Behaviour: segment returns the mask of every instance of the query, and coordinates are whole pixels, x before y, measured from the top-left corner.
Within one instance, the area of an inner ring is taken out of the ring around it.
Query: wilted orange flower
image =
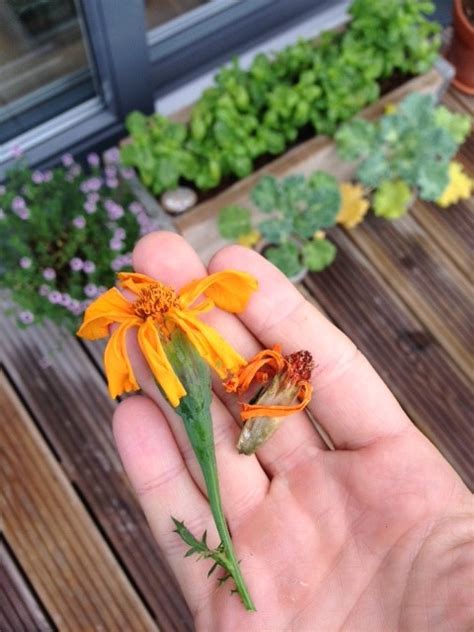
[[[210,366],[224,379],[230,372],[235,373],[245,364],[245,360],[211,327],[200,320],[199,316],[215,307],[234,313],[243,311],[252,293],[257,287],[257,282],[250,274],[234,271],[223,271],[190,283],[177,292],[147,275],[136,273],[118,273],[119,285],[135,294],[135,300],[128,301],[117,288],[110,289],[93,302],[86,310],[83,323],[76,335],[88,339],[98,339],[109,335],[109,326],[115,323],[119,325],[111,335],[105,350],[104,360],[110,395],[114,398],[125,392],[140,389],[126,351],[126,332],[134,327],[137,331],[138,344],[155,377],[172,405],[176,407],[186,392],[168,360],[163,346],[177,328],[181,331]]]
[[[279,387],[273,398],[274,402],[241,403],[241,417],[243,421],[256,417],[266,416],[273,417],[284,417],[304,409],[311,399],[312,387],[309,381],[314,365],[311,354],[307,351],[299,351],[288,356],[282,356],[280,345],[276,345],[271,349],[266,349],[258,353],[243,367],[239,371],[224,382],[224,386],[227,392],[235,392],[239,394],[246,392],[254,381],[260,383],[267,383],[273,378],[279,378]]]

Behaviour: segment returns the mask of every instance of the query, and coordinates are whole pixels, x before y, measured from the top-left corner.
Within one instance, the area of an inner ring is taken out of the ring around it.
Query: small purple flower
[[[26,203],[23,197],[19,196],[15,196],[12,201],[11,205],[12,211],[16,212],[22,209],[26,208]]]
[[[50,287],[48,285],[44,284],[43,284],[39,287],[38,291],[39,295],[44,297],[49,295],[50,291]]]
[[[123,207],[118,204],[114,202],[110,203],[112,204],[105,204],[109,218],[113,221],[115,221],[119,219],[124,215],[124,211]]]
[[[98,295],[100,295],[106,292],[107,290],[108,289],[104,286],[99,286],[98,288],[97,286],[97,291]]]
[[[144,212],[144,206],[137,201],[133,201],[128,207],[131,213],[135,215],[139,215],[139,214]]]
[[[62,156],[61,161],[64,167],[68,168],[72,166],[74,163],[75,162],[73,156],[69,153],[67,153]]]
[[[96,192],[92,192],[87,194],[87,201],[92,203],[97,204],[98,203],[100,199],[100,195]]]
[[[77,315],[80,313],[80,302],[76,299],[71,299],[70,303],[68,307],[69,311]]]
[[[20,219],[24,220],[28,220],[30,216],[30,211],[29,209],[25,207],[26,208],[22,208],[15,212],[15,213]]]
[[[82,216],[77,216],[77,217],[73,219],[73,224],[76,228],[81,229],[85,228],[86,224],[86,219]]]
[[[54,280],[56,277],[56,272],[52,267],[48,267],[43,270],[42,274],[44,279],[50,281]]]
[[[84,264],[83,260],[77,257],[73,257],[70,261],[69,264],[72,271],[77,272],[82,270]]]
[[[122,268],[124,264],[123,259],[120,255],[119,257],[116,257],[111,263],[111,269],[116,272],[122,269]]]
[[[135,177],[135,172],[133,168],[122,168],[120,171],[122,178],[126,180],[129,180]]]
[[[21,322],[26,325],[32,324],[34,320],[34,316],[32,312],[27,310],[20,312],[18,317]]]
[[[87,260],[89,261],[85,261],[83,265],[83,271],[87,274],[91,274],[95,271],[96,267],[94,263],[94,262]]]
[[[88,164],[92,167],[98,167],[100,164],[100,159],[97,153],[92,153],[88,154],[87,159]]]
[[[132,254],[130,251],[129,253],[125,253],[122,257],[123,265],[126,266],[128,265],[132,265]]]
[[[22,148],[18,145],[16,144],[11,147],[10,152],[11,156],[15,159],[18,159],[22,157],[24,153]]]
[[[32,264],[32,260],[29,258],[25,256],[23,257],[21,257],[19,261],[19,264],[22,269],[28,269],[30,268]]]
[[[84,293],[88,298],[92,298],[96,297],[97,293],[97,287],[95,284],[89,283],[84,288]]]
[[[122,241],[118,239],[113,238],[109,241],[109,245],[112,251],[119,251],[121,250],[123,246],[123,242]]]
[[[48,295],[48,300],[53,304],[60,304],[62,299],[62,295],[60,291],[52,290]]]
[[[119,227],[115,229],[114,234],[114,238],[120,240],[121,240],[125,239],[126,235],[126,231],[121,227]]]
[[[96,212],[97,208],[96,203],[92,202],[91,200],[87,200],[84,204],[83,207],[86,213],[88,214],[92,214]]]
[[[105,163],[108,164],[115,164],[119,162],[120,157],[120,153],[117,147],[113,147],[104,152],[103,157]]]
[[[37,170],[32,173],[32,180],[34,184],[42,184],[44,181],[44,175],[41,171]]]
[[[105,169],[105,172],[106,178],[116,178],[117,176],[117,167],[114,165],[107,165]]]
[[[51,181],[53,177],[53,172],[50,170],[46,170],[48,171],[43,172],[43,182],[47,182]]]
[[[0,195],[4,195],[6,192],[6,187],[4,185],[0,185]]]
[[[91,192],[98,191],[102,187],[102,183],[103,183],[102,179],[98,177],[92,177],[94,178],[90,178],[86,181],[88,184],[88,191]]]
[[[116,178],[107,178],[106,180],[106,184],[108,188],[112,189],[116,189],[119,185],[118,179]]]
[[[79,176],[81,172],[81,168],[79,164],[74,163],[71,167],[68,172],[68,176],[73,180],[78,176]]]
[[[67,308],[70,306],[72,299],[68,293],[62,293],[61,296],[61,298],[59,302],[60,305]]]

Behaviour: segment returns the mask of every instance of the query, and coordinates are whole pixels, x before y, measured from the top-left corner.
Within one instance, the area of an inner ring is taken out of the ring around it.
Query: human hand
[[[209,264],[209,273],[231,268],[252,273],[260,284],[246,311],[238,317],[214,310],[205,317],[247,359],[261,348],[281,343],[284,354],[307,348],[318,364],[313,373],[314,394],[309,408],[337,448],[329,451],[304,412],[288,418],[267,444],[251,457],[238,454],[235,447],[239,431],[236,403],[216,383],[213,413],[216,449],[223,502],[234,545],[257,612],[246,613],[238,597],[229,595],[227,584],[218,589],[214,577],[205,579],[210,562],[184,559],[185,546],[173,530],[172,514],[198,536],[207,529],[210,546],[218,544],[201,474],[180,420],[161,397],[133,339],[128,341],[136,376],[146,395],[129,397],[118,406],[114,419],[114,432],[123,463],[156,538],[176,576],[195,619],[196,630],[252,632],[360,630],[466,630],[474,628],[472,593],[474,549],[474,517],[471,495],[448,463],[410,421],[377,374],[346,336],[310,305],[281,273],[253,251],[232,245],[218,253]],[[176,288],[207,273],[195,252],[177,234],[157,233],[142,238],[134,252],[134,268]]]

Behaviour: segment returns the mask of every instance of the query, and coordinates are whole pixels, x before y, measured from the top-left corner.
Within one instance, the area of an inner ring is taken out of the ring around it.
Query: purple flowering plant
[[[128,182],[132,174],[116,163],[118,152],[109,151],[102,161],[97,154],[90,155],[84,167],[78,164],[70,154],[64,156],[60,167],[47,171],[31,170],[21,156],[0,189],[0,287],[8,290],[10,297],[6,311],[15,318],[20,327],[26,327],[48,319],[74,332],[80,324],[82,314],[89,303],[114,283],[116,271],[131,269],[131,252],[137,239],[154,228],[153,220],[149,218],[140,202],[136,200]]]

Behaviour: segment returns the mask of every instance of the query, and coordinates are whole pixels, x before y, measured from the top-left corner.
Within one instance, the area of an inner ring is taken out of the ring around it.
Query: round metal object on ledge
[[[175,189],[167,191],[161,196],[161,203],[164,210],[173,215],[178,215],[186,211],[195,205],[197,201],[197,193],[188,187],[178,187]]]

